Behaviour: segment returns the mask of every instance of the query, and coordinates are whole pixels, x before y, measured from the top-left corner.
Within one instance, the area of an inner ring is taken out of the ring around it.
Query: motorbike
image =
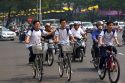
[[[72,53],[73,57],[72,55],[72,61],[76,61],[77,58],[79,62],[83,62],[83,58],[85,55],[86,47],[85,42],[83,38],[77,38],[75,43],[74,44],[74,45],[73,48],[74,46],[73,51],[73,55]]]
[[[48,42],[48,49],[46,55],[46,60],[48,64],[48,66],[52,66],[53,62],[54,62],[54,58],[55,50],[54,44],[52,39],[49,39]]]

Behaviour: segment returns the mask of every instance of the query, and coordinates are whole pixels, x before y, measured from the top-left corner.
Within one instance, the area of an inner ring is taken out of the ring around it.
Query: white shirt
[[[71,30],[73,36],[78,38],[82,38],[82,35],[86,33],[80,28],[77,29],[79,30],[75,30],[73,27]]]
[[[65,29],[59,29],[55,32],[55,36],[58,36],[59,38],[59,43],[65,45],[65,44],[69,44],[69,36],[73,34],[72,33],[70,29],[69,30],[67,35],[67,30]]]
[[[100,37],[103,37],[103,43],[107,45],[113,45],[114,37],[117,37],[117,32],[115,31],[114,35],[112,30],[109,34],[106,30],[105,35],[103,30],[100,34]]]
[[[25,45],[27,46],[25,47],[29,47],[33,45],[34,44],[41,44],[41,36],[43,35],[47,35],[47,32],[43,30],[41,33],[41,30],[37,31],[33,30],[34,31],[29,30],[26,35],[26,36],[30,36],[30,43]]]

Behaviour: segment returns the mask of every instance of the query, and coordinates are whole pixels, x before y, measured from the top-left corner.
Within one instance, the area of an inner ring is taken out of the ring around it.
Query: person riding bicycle
[[[107,29],[105,29],[100,33],[99,38],[100,52],[100,57],[101,55],[100,60],[98,72],[99,75],[101,75],[101,70],[105,61],[106,57],[107,58],[106,54],[106,50],[112,48],[114,53],[117,54],[117,50],[114,46],[114,39],[116,43],[119,47],[120,45],[117,38],[117,33],[113,28],[114,25],[113,22],[107,22]],[[106,44],[106,48],[105,46]]]
[[[45,36],[53,34],[55,31],[53,30],[50,31],[52,32],[47,32],[42,29],[39,28],[41,28],[40,23],[40,21],[39,20],[35,20],[33,21],[33,25],[32,29],[29,30],[26,35],[25,40],[26,47],[28,48],[30,53],[29,60],[29,64],[33,62],[34,62],[35,58],[35,56],[37,55],[33,54],[32,45],[35,44],[41,44],[41,36],[45,35],[43,36]]]
[[[70,45],[70,40],[69,42],[70,39],[73,40],[72,32],[71,31],[67,25],[67,20],[65,19],[60,19],[60,27],[58,28],[57,29],[55,33],[55,38],[56,42],[60,43],[59,44],[60,49],[61,47],[61,45]],[[61,50],[61,57],[63,57],[62,48]]]
[[[102,21],[98,21],[96,24],[96,28],[98,29],[95,29],[92,33],[92,37],[93,43],[92,48],[94,51],[94,57],[93,55],[92,53],[92,58],[94,59],[90,60],[93,62],[95,58],[99,56],[99,48],[98,44],[99,40],[99,35],[103,29],[103,22]]]

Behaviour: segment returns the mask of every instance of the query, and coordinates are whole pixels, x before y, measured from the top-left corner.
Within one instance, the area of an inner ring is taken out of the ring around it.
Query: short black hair
[[[60,24],[62,21],[66,21],[67,23],[67,19],[63,18],[64,19],[60,19]]]
[[[106,25],[110,25],[112,22],[113,26],[115,24],[111,21],[110,21],[106,23]]]
[[[40,22],[39,20],[34,20],[33,23],[34,26],[37,22],[41,23]]]

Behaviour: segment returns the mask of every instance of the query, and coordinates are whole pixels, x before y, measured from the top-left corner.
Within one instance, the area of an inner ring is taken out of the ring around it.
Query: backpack
[[[107,29],[102,30],[104,31],[104,35],[107,31]],[[113,29],[112,31],[114,36],[115,30]]]
[[[69,30],[71,29],[67,28],[66,27],[67,35],[69,34]],[[58,33],[59,31],[59,29],[61,28],[57,28]]]

